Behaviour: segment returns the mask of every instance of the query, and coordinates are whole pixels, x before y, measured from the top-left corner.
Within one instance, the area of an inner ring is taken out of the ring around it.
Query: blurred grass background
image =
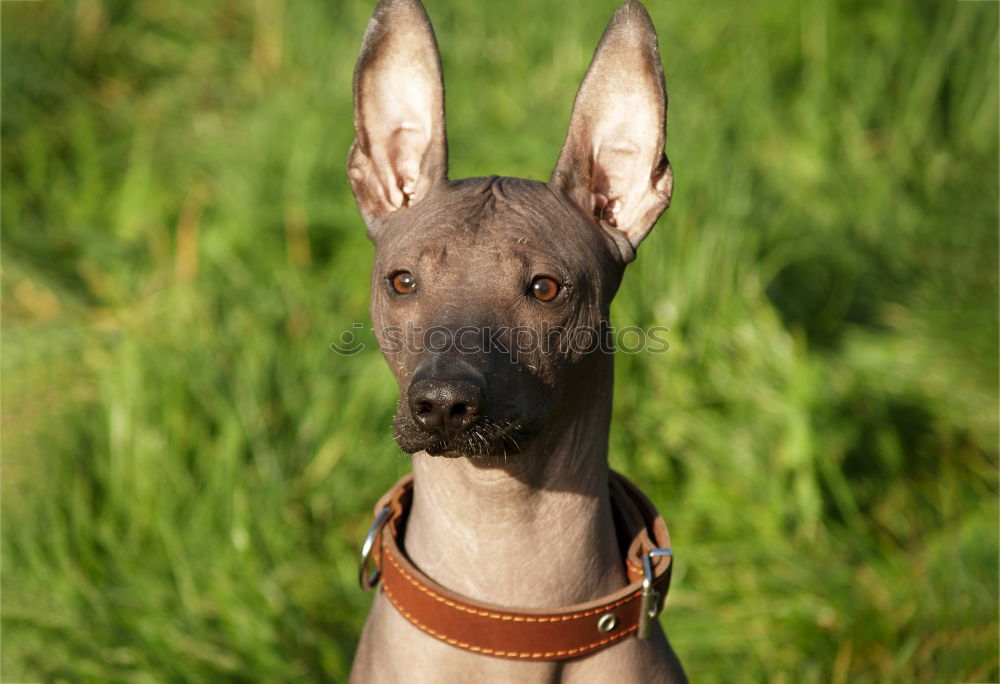
[[[342,168],[352,136],[350,74],[373,2],[44,1],[2,4],[3,681],[344,680],[370,598],[355,586],[355,558],[375,498],[409,467],[390,437],[395,387],[367,332],[368,352],[345,359],[327,348],[356,322],[365,322],[371,253]],[[998,680],[998,67],[998,4],[985,2],[649,1],[660,36],[671,102],[668,150],[678,180],[674,204],[642,248],[613,309],[615,325],[668,325],[672,350],[664,355],[619,356],[611,461],[654,496],[672,529],[679,562],[663,623],[695,681],[994,681]],[[497,173],[547,179],[562,141],[574,92],[615,3],[509,0],[503,3],[428,0],[444,58],[453,177]]]

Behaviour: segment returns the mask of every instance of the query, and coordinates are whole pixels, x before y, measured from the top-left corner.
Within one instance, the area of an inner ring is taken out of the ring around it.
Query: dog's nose
[[[483,393],[481,388],[467,381],[426,379],[415,382],[409,389],[409,410],[414,420],[426,430],[443,438],[448,439],[465,431],[479,415],[483,401]]]

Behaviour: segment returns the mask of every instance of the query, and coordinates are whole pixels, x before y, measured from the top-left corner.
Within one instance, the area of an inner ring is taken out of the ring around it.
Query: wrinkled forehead
[[[468,179],[444,184],[420,203],[404,211],[393,213],[373,228],[372,235],[381,257],[404,252],[412,254],[435,249],[471,249],[496,252],[498,260],[503,256],[519,253],[529,260],[533,258],[556,260],[575,270],[614,267],[615,247],[599,227],[585,219],[567,199],[544,183],[514,178],[491,177]]]

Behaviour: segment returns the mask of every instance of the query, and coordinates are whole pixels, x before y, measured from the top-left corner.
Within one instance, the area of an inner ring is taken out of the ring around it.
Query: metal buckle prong
[[[653,587],[654,575],[652,564],[652,559],[664,556],[672,556],[672,550],[667,548],[654,548],[642,557],[643,565],[643,576],[640,606],[640,613],[637,630],[637,638],[642,639],[647,639],[651,637],[653,620],[657,617],[659,594]]]
[[[359,569],[359,583],[363,590],[372,590],[377,584],[381,575],[380,569],[376,566],[370,574],[366,571],[371,558],[372,552],[375,541],[384,526],[391,516],[391,509],[386,505],[376,516],[370,528],[362,546]]]

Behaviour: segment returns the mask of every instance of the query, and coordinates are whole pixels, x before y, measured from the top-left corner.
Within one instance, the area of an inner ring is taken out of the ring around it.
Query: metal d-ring
[[[654,548],[642,556],[643,566],[643,576],[639,619],[637,633],[638,639],[647,639],[651,636],[653,620],[657,617],[659,594],[653,587],[654,575],[652,564],[652,559],[664,556],[672,556],[672,550],[668,548]]]
[[[391,516],[391,509],[386,505],[376,516],[370,528],[362,546],[359,569],[359,585],[366,591],[373,589],[377,584],[381,575],[380,569],[376,566],[369,575],[367,568],[371,558],[375,541],[385,524]]]

